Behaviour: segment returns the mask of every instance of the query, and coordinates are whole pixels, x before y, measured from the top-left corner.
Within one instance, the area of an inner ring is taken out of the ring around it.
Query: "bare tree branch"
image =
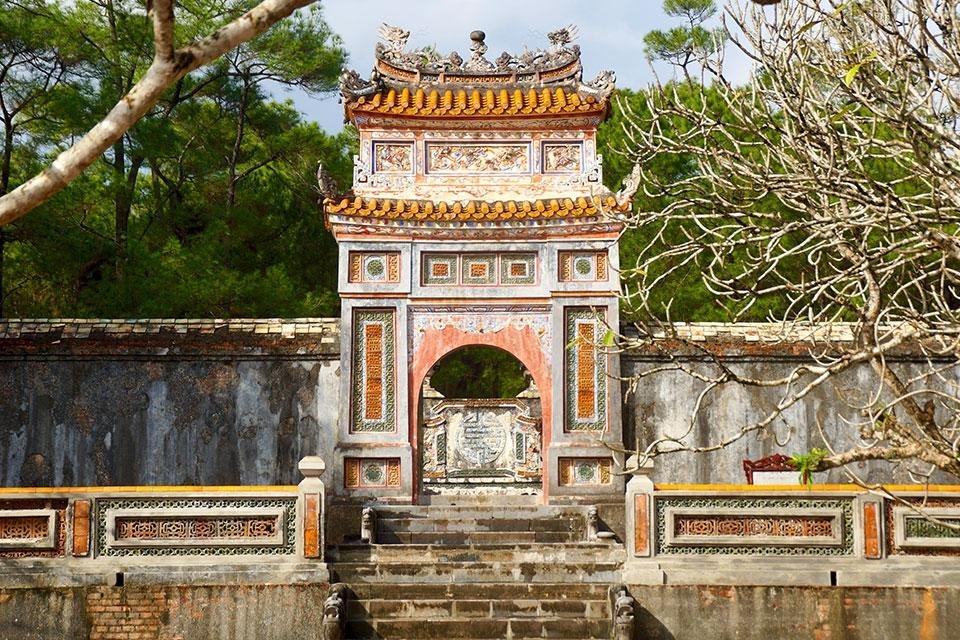
[[[152,0],[149,10],[154,29],[155,58],[145,74],[103,119],[71,147],[60,154],[47,169],[0,198],[0,226],[7,224],[26,214],[61,190],[99,157],[151,108],[168,88],[192,71],[219,57],[229,50],[259,34],[298,8],[311,4],[315,0],[265,0],[249,11],[202,40],[174,50],[174,16],[172,0]]]

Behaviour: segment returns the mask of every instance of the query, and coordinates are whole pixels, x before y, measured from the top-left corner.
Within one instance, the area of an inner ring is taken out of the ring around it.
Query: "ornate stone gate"
[[[455,52],[444,58],[431,49],[407,50],[408,31],[384,25],[376,51],[376,68],[368,81],[346,70],[341,83],[347,119],[356,125],[361,137],[351,194],[327,194],[324,204],[328,224],[340,244],[340,287],[344,344],[342,350],[342,393],[350,401],[339,428],[334,487],[344,495],[403,501],[418,499],[427,474],[438,470],[424,466],[420,390],[429,371],[442,357],[463,346],[488,344],[511,353],[527,368],[541,394],[542,498],[620,494],[622,488],[608,444],[621,442],[618,359],[601,346],[608,327],[617,327],[619,201],[601,185],[601,158],[596,151],[596,126],[607,116],[614,77],[607,71],[591,82],[583,82],[579,51],[568,28],[551,33],[549,49],[487,60],[483,32],[471,33],[471,58],[464,62]]]

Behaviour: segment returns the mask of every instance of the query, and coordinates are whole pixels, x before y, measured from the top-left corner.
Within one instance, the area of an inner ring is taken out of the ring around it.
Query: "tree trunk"
[[[245,128],[246,112],[250,87],[250,80],[245,73],[243,79],[243,89],[241,94],[235,139],[230,159],[229,174],[229,180],[227,192],[227,201],[228,207],[232,209],[235,204],[236,194],[236,187],[238,180],[238,175],[237,168],[239,160]]]

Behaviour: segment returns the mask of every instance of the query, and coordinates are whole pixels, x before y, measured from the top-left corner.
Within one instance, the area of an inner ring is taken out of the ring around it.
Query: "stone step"
[[[436,563],[414,562],[379,563],[354,563],[343,562],[332,565],[331,570],[336,580],[350,584],[354,582],[563,582],[602,582],[611,583],[619,581],[621,564],[616,562],[561,563],[528,562],[450,562]]]
[[[355,583],[350,585],[352,593],[351,599],[363,600],[385,600],[406,601],[414,597],[423,599],[446,600],[603,600],[608,598],[609,584],[605,583],[567,581],[557,583],[539,582],[473,583]]]
[[[564,544],[514,543],[500,544],[374,544],[344,544],[327,548],[327,558],[333,562],[421,562],[426,563],[449,562],[560,562],[623,561],[625,552],[623,546],[601,543],[576,542]]]
[[[586,537],[584,532],[530,531],[503,531],[433,532],[409,532],[378,529],[376,536],[377,542],[381,544],[451,545],[536,543],[551,544],[576,542]]]
[[[436,619],[459,618],[496,619],[513,618],[562,618],[566,617],[607,620],[610,615],[609,600],[553,599],[417,599],[381,599],[349,600],[348,619],[352,621],[367,621],[389,619]]]
[[[357,640],[377,639],[444,640],[479,640],[511,638],[517,640],[532,638],[558,638],[583,640],[610,638],[612,623],[608,620],[561,618],[543,618],[535,619],[513,618],[499,619],[451,618],[438,620],[381,620],[370,622],[352,622],[347,625],[346,637]]]
[[[548,518],[487,517],[377,517],[377,528],[395,531],[416,532],[470,532],[483,531],[494,532],[498,531],[521,532],[566,532],[583,529],[585,525],[585,518],[552,517]]]
[[[582,506],[533,505],[529,506],[505,505],[478,506],[472,505],[389,505],[373,504],[372,506],[378,517],[385,518],[469,518],[480,519],[488,517],[511,518],[533,518],[542,519],[558,517],[585,517],[587,508]]]

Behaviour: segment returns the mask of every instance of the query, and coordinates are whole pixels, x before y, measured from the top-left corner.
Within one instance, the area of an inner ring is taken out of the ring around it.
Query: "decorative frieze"
[[[0,500],[0,559],[63,557],[66,553],[66,518],[67,504],[65,500]]]
[[[175,511],[140,509],[111,509],[106,511],[107,545],[111,547],[166,547],[203,545],[218,546],[269,545],[278,546],[283,544],[284,508],[260,509],[232,508],[219,510],[199,509],[184,509]]]
[[[521,286],[537,284],[537,253],[511,252],[509,253],[467,253],[459,254],[437,253],[423,253],[422,285],[427,286],[436,286],[460,284],[467,286],[485,286],[502,285]]]
[[[920,505],[916,508],[901,505],[891,507],[893,522],[894,548],[900,552],[909,552],[917,550],[925,550],[929,552],[955,552],[960,550],[960,503],[953,506],[932,506]]]
[[[400,252],[357,252],[351,251],[349,255],[349,265],[348,282],[353,283],[381,283],[394,284],[400,282]]]
[[[385,432],[394,431],[396,427],[395,395],[396,377],[395,314],[394,310],[372,309],[355,309],[353,318],[352,371],[352,431],[356,433],[367,432]]]
[[[29,549],[54,549],[56,545],[56,512],[52,509],[34,509],[30,510],[0,510],[0,550]]]
[[[344,458],[344,486],[349,489],[396,488],[401,487],[401,466],[399,458],[348,458]]]
[[[608,277],[608,254],[606,250],[598,251],[559,251],[559,281],[564,282],[587,282],[606,281]]]
[[[657,554],[796,555],[853,555],[853,500],[844,498],[756,498],[720,496],[672,497],[656,496]]]
[[[96,527],[96,555],[101,556],[164,556],[293,555],[296,549],[296,499],[292,497],[259,498],[207,497],[172,498],[138,498],[100,498],[95,501]]]
[[[579,142],[542,142],[542,152],[543,174],[565,174],[582,173],[584,164],[583,155],[583,144]]]
[[[605,354],[601,342],[605,327],[601,311],[585,308],[568,308],[565,312],[565,343],[567,347],[564,352],[565,361],[565,429],[570,432],[579,431],[600,431],[606,428],[606,418],[607,406]]]
[[[487,142],[467,143],[429,142],[425,144],[427,161],[426,172],[431,174],[529,174],[531,170],[531,147],[529,143],[491,143]]]
[[[525,309],[519,306],[507,305],[501,307],[491,306],[478,306],[471,309],[457,308],[434,308],[428,309],[412,308],[410,315],[412,348],[410,352],[411,359],[422,346],[425,333],[430,330],[440,331],[447,327],[452,327],[461,332],[475,334],[489,334],[498,332],[510,327],[532,330],[544,354],[550,356],[552,345],[552,327],[549,313],[544,309]]]
[[[412,174],[414,170],[414,148],[412,142],[387,142],[375,141],[372,146],[373,166],[373,174]]]
[[[578,487],[603,486],[610,485],[612,481],[612,459],[599,457],[578,458],[566,457],[560,457],[558,461],[559,479],[559,486]]]

